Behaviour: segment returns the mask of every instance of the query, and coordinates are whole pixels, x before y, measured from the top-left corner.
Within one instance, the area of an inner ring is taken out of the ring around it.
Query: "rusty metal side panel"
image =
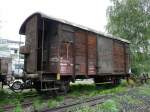
[[[72,27],[66,25],[62,25],[61,28],[61,36],[60,40],[61,40],[60,57],[60,74],[63,75],[73,75],[73,59],[74,61],[73,56],[73,43],[74,39],[72,38],[74,38],[74,34],[73,29]]]
[[[25,46],[29,48],[30,49],[29,53],[30,52],[26,57],[25,62],[26,60],[26,68],[27,72],[32,73],[36,72],[37,68],[37,18],[38,20],[37,16],[32,17],[27,23],[26,26],[26,33],[25,31],[26,39]]]
[[[111,39],[99,36],[97,38],[97,42],[98,46],[97,44],[98,59],[98,65],[97,67],[98,71],[97,71],[99,75],[102,74],[109,74],[113,73],[113,52],[112,54],[113,48],[113,40]]]
[[[113,58],[114,64],[114,72],[118,74],[124,73],[125,71],[125,57],[124,44],[118,41],[114,41],[113,46],[113,54],[114,60]]]
[[[96,51],[96,45],[97,47],[96,42],[97,44],[96,39],[96,35],[92,34],[93,33],[88,33],[88,46],[87,44],[88,50],[88,57],[87,55],[88,59],[88,75],[96,75],[96,60],[97,56]]]
[[[86,32],[79,30],[81,31],[76,31],[75,34],[75,40],[74,44],[75,54],[75,75],[85,75],[87,71],[86,71],[87,69],[87,64],[86,66],[87,57],[86,59],[87,55],[87,53],[86,49],[87,51],[86,44],[87,44],[86,41],[87,43]]]

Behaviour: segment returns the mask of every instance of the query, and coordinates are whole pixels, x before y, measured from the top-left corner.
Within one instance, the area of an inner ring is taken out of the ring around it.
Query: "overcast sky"
[[[103,32],[105,32],[105,26],[107,23],[106,14],[106,10],[107,8],[110,4],[110,0],[0,0],[0,21],[1,19],[0,28],[0,37],[9,39],[14,40],[19,40],[19,36],[18,32],[21,25],[24,20],[30,15],[35,12],[39,11],[51,16],[58,18],[64,19],[77,24],[80,24],[87,27]]]

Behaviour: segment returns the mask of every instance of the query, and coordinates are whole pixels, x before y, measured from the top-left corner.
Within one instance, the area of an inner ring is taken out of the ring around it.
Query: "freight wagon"
[[[2,82],[2,87],[3,89],[3,85],[7,83],[7,77],[11,75],[12,73],[12,66],[11,68],[12,63],[12,59],[7,57],[0,57],[0,82]]]
[[[103,34],[89,28],[79,25],[60,19],[50,17],[42,13],[37,12],[33,14],[26,19],[21,26],[19,33],[26,36],[25,46],[20,47],[20,53],[24,54],[25,58],[25,62],[24,69],[26,73],[24,77],[31,79],[34,83],[34,87],[39,91],[46,91],[51,90],[64,91],[64,92],[68,91],[70,81],[75,81],[75,79],[93,78],[96,83],[109,81],[113,81],[115,83],[119,83],[120,78],[124,78],[129,76],[129,70],[130,66],[129,59],[129,41],[119,38],[114,37],[110,35]]]

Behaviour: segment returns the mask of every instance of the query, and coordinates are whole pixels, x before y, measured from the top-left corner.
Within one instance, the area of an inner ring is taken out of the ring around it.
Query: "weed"
[[[129,104],[138,105],[144,103],[142,101],[134,98],[128,95],[122,95],[124,96],[119,96],[117,97],[117,101],[121,102],[125,102]]]
[[[119,86],[115,86],[115,87],[109,84],[108,84],[103,85],[105,84],[101,85],[98,86],[101,88],[97,89],[94,84],[86,85],[88,84],[84,85],[78,84],[80,85],[72,85],[71,87],[71,91],[69,95],[76,97],[84,96],[91,97],[98,95],[109,94],[113,94],[125,91],[126,89],[126,87]]]
[[[81,105],[76,107],[68,109],[67,108],[67,112],[95,112],[94,109],[93,109],[86,105]]]
[[[119,112],[119,109],[117,107],[118,105],[115,101],[111,100],[107,100],[107,101],[100,105],[98,105],[94,108],[92,108],[87,105],[83,105],[77,106],[73,108],[68,109],[67,112]]]
[[[14,108],[13,112],[22,112],[23,111],[21,105],[19,104],[17,104],[15,110]]]
[[[102,104],[97,106],[96,111],[96,112],[100,111],[101,112],[119,112],[119,107],[118,109],[119,105],[116,101],[115,101],[111,99],[106,101]]]
[[[62,96],[57,96],[56,98],[48,100],[47,104],[48,102],[48,107],[51,108],[58,106],[63,100],[64,102],[64,97]]]
[[[42,107],[42,100],[38,99],[35,99],[33,102],[34,111],[35,110],[40,110]]]
[[[128,85],[128,84],[127,80],[121,80],[121,82],[120,86],[125,87],[129,86]]]
[[[141,87],[139,87],[138,92],[138,94],[143,95],[150,96],[150,89],[149,85],[144,85]]]
[[[62,96],[58,96],[54,99],[59,102],[60,102],[64,100],[64,97]]]
[[[4,110],[2,109],[0,109],[0,112],[4,112]]]
[[[51,108],[56,107],[58,104],[59,103],[55,100],[48,100],[48,107]]]
[[[136,84],[134,80],[130,79],[129,80],[128,82],[129,86],[133,87],[137,85]]]

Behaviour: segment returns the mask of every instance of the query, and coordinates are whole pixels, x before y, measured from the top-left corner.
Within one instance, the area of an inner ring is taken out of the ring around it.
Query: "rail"
[[[39,112],[66,112],[66,110],[77,106],[83,105],[87,105],[91,107],[95,106],[99,104],[104,103],[104,101],[112,97],[112,95],[107,95],[103,96],[100,96],[87,99],[83,99],[82,101],[75,102],[65,105],[66,104],[57,107],[44,109]]]

